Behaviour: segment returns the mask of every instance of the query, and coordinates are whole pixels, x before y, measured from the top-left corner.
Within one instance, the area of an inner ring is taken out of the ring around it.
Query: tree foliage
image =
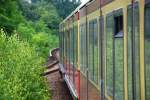
[[[66,17],[74,10],[75,10],[75,8],[81,4],[80,0],[76,1],[78,0],[50,0],[53,4],[54,6],[55,4],[55,8],[56,7],[58,12],[61,18],[62,17],[64,19]]]
[[[15,28],[16,30],[16,28],[19,23],[24,21],[22,14],[21,16],[21,11],[18,10],[18,6],[15,6],[18,4],[17,0],[0,0],[0,27],[1,27],[7,31],[9,33],[11,33]]]
[[[58,47],[58,35],[57,37],[59,22],[73,10],[78,4],[78,3],[65,0],[67,1],[56,0],[57,2],[50,0],[32,0],[32,3],[27,2],[27,0],[0,0],[0,28],[4,29],[0,31],[0,81],[0,96],[0,100],[45,100],[49,99],[50,95],[49,95],[47,87],[43,78],[39,76],[43,71],[42,66],[43,61],[48,55],[50,49]]]

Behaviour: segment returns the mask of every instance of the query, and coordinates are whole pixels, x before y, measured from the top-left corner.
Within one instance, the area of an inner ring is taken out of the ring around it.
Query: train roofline
[[[60,23],[60,25],[65,22],[72,16],[82,8],[87,5],[88,5],[96,0],[87,0],[87,1],[81,4],[69,15]]]

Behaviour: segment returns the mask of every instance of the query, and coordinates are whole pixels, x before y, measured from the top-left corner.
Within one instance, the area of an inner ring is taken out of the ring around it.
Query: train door
[[[127,57],[127,61],[128,75],[127,73],[128,81],[128,99],[131,100],[140,100],[140,36],[139,32],[140,34],[139,19],[139,4],[137,3],[133,3],[133,4],[128,6],[127,13],[127,48],[128,48],[127,52],[128,52]]]
[[[120,10],[116,10],[110,13],[106,16],[106,32],[105,36],[106,42],[106,58],[105,77],[105,96],[106,98],[112,100],[110,99],[117,100],[124,100],[124,37],[123,39],[124,35],[123,24],[124,26],[123,19],[123,9],[118,9]]]
[[[146,99],[145,97],[146,100],[150,100],[150,0],[145,0],[147,1],[145,7],[145,34],[144,32],[145,40],[145,47],[144,45],[145,53],[145,86],[146,90],[145,88],[146,97],[145,95]]]

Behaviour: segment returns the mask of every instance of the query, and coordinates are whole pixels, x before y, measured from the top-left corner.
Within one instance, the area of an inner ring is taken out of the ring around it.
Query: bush
[[[36,46],[36,49],[39,55],[40,56],[44,58],[46,58],[48,55],[49,50],[54,48],[58,47],[58,38],[54,35],[42,33],[38,33],[38,34],[33,35],[33,40],[32,38],[33,44],[34,45]]]
[[[26,42],[19,41],[17,35],[12,36],[10,37],[6,37],[4,32],[1,29],[0,34],[0,81],[0,100],[48,100],[50,97],[48,92],[49,92],[45,82],[44,78],[39,75],[43,72],[43,69],[41,65],[43,61],[43,59],[39,58],[36,53],[34,47],[32,47]]]
[[[35,34],[35,29],[30,25],[23,23],[22,23],[18,25],[17,32],[19,33],[19,37],[23,40],[29,41],[32,40],[32,35]]]

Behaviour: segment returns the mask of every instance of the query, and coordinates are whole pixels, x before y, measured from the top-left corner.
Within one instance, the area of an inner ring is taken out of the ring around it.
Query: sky
[[[82,4],[83,3],[89,0],[81,0]]]
[[[89,0],[81,0],[82,4],[83,3],[87,1]],[[31,0],[25,0],[28,1],[30,4],[31,2]]]
[[[87,1],[89,0],[81,0],[82,4],[83,3]],[[25,0],[28,1],[30,4],[31,2],[31,0]]]

